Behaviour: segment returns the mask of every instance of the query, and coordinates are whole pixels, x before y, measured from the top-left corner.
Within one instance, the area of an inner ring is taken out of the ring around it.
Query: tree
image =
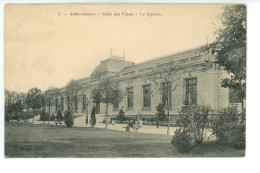
[[[152,74],[149,77],[155,87],[155,92],[156,94],[160,94],[165,102],[164,105],[167,109],[167,113],[168,117],[167,116],[168,121],[167,126],[167,135],[169,135],[170,115],[170,113],[169,112],[171,104],[170,106],[171,95],[175,90],[180,83],[180,78],[178,72],[177,68],[176,70],[176,65],[170,58],[169,61],[167,64],[163,65],[158,64],[153,70]]]
[[[49,110],[48,119],[48,125],[50,121],[50,116],[51,110],[50,112],[51,106],[54,106],[55,104],[55,99],[57,96],[59,92],[60,91],[56,88],[52,88],[54,87],[50,88],[48,88],[50,89],[45,92],[45,105],[48,106],[48,112]]]
[[[33,88],[29,90],[26,98],[26,102],[29,108],[31,108],[33,111],[33,124],[34,122],[34,116],[35,116],[34,114],[36,109],[40,109],[43,105],[44,101],[44,99],[40,89],[36,88]]]
[[[107,128],[108,110],[109,104],[117,104],[121,102],[123,98],[123,91],[119,88],[117,84],[113,82],[108,78],[103,78],[100,83],[97,89],[94,90],[93,95],[94,100],[99,101],[106,104],[106,124],[105,128]]]
[[[8,120],[10,119],[10,115],[13,122],[14,118],[16,120],[18,120],[22,118],[21,116],[23,112],[23,108],[24,108],[22,100],[22,94],[19,94],[15,92],[6,92],[5,103],[6,112],[5,119]]]
[[[224,78],[222,81],[222,87],[226,87],[234,89],[241,101],[242,105],[242,109],[245,109],[243,103],[246,98],[246,42],[247,26],[246,5],[228,5],[223,8],[223,11],[219,18],[221,20],[222,26],[221,28],[217,30],[216,35],[216,39],[210,44],[202,48],[203,51],[208,51],[216,55],[217,59],[217,63],[221,66],[230,74],[230,78]]]
[[[67,85],[65,91],[66,96],[67,94],[67,98],[68,100],[70,105],[68,105],[70,108],[72,118],[73,117],[73,113],[74,109],[75,109],[73,105],[74,105],[77,100],[77,95],[81,88],[80,84],[76,81],[75,80],[71,80]]]

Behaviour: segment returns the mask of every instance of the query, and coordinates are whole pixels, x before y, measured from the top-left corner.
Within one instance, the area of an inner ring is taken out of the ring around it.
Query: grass
[[[201,145],[195,145],[191,152],[187,154],[180,154],[175,147],[170,144],[171,136],[164,135],[146,134],[117,131],[95,128],[79,128],[81,127],[68,128],[64,126],[57,126],[44,124],[42,125],[35,125],[27,123],[8,123],[5,124],[5,156],[8,158],[61,158],[79,158],[83,157],[92,158],[115,158],[119,157],[130,158],[169,157],[243,157],[245,154],[245,150],[237,150],[224,146],[217,145],[215,142],[208,142]]]

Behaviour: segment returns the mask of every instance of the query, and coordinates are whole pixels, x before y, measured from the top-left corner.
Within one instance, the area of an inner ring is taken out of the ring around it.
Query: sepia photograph
[[[4,158],[11,158],[213,158],[244,158],[246,154],[246,109],[247,19],[247,4],[106,4],[102,4],[6,4],[4,10]]]

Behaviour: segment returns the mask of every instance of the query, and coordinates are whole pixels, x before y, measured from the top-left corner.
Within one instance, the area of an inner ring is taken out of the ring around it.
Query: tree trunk
[[[108,102],[106,105],[106,113],[105,117],[107,117],[105,119],[106,123],[105,128],[107,128],[108,120]]]
[[[33,110],[33,125],[34,123],[34,108]]]
[[[168,98],[169,100],[169,95],[168,93],[168,97],[166,101],[167,103],[167,108],[168,120],[167,131],[167,135],[171,134],[170,133],[169,130],[170,132],[170,118],[169,109],[169,105]]]
[[[245,110],[244,109],[244,102],[243,97],[241,103],[242,108],[241,111]]]
[[[48,125],[50,122],[50,103],[49,105],[49,109],[48,120]]]

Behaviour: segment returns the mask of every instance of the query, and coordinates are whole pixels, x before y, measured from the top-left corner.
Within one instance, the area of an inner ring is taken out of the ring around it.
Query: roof
[[[134,63],[132,62],[126,61],[122,58],[121,57],[117,57],[113,56],[105,60],[100,62],[100,63],[91,74],[91,78],[94,78],[99,77],[104,75],[108,75],[108,76],[113,74],[118,73],[126,67],[134,65]]]

